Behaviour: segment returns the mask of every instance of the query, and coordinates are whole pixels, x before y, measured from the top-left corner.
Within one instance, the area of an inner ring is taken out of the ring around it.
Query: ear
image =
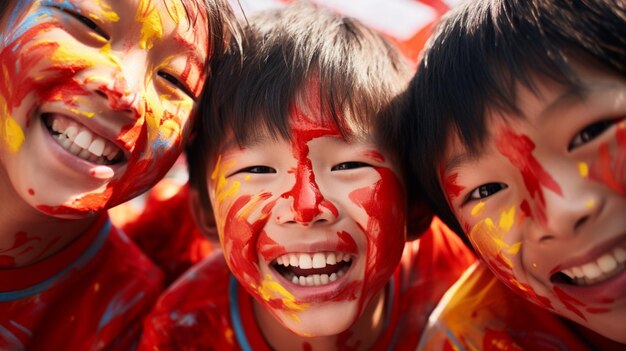
[[[215,219],[212,208],[208,200],[206,205],[205,205],[197,189],[190,188],[189,193],[189,205],[192,216],[197,226],[206,237],[213,240],[218,240],[219,238]]]
[[[408,208],[407,219],[407,241],[411,241],[417,239],[429,229],[434,215],[433,211],[430,208],[423,200],[418,200]]]

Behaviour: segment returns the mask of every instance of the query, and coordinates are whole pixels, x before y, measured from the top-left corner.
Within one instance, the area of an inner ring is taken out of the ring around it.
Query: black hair
[[[470,154],[477,154],[488,137],[486,111],[507,112],[515,117],[521,114],[516,102],[518,83],[536,93],[533,76],[543,76],[569,88],[580,89],[578,79],[571,66],[571,61],[592,61],[626,77],[626,2],[619,0],[469,0],[445,16],[428,43],[408,92],[409,106],[405,112],[398,140],[406,140],[403,156],[409,173],[419,180],[410,191],[423,194],[436,214],[468,243],[461,227],[451,211],[440,184],[439,164],[452,137],[456,135]]]
[[[319,89],[319,106],[323,116],[331,116],[327,122],[334,123],[347,138],[358,137],[390,127],[394,112],[390,105],[391,101],[406,88],[411,77],[411,72],[406,61],[394,47],[378,33],[352,18],[340,16],[330,10],[307,3],[295,3],[276,10],[266,11],[250,18],[245,32],[244,56],[232,55],[225,56],[204,94],[195,130],[196,134],[186,149],[191,186],[199,190],[204,205],[209,207],[206,186],[206,173],[210,160],[220,152],[220,146],[232,132],[236,142],[242,145],[261,135],[276,138],[290,139],[289,117],[292,106],[312,84]],[[390,140],[377,140],[382,148],[396,146]],[[372,133],[375,138],[382,133]]]

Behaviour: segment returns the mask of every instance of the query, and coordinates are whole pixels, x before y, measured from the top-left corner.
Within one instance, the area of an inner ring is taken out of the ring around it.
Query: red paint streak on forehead
[[[308,116],[296,105],[292,109],[291,115],[292,145],[293,155],[297,162],[297,166],[295,170],[295,176],[296,180],[293,188],[289,191],[281,195],[284,198],[293,198],[294,221],[305,223],[309,223],[322,212],[322,207],[324,207],[336,216],[339,212],[334,205],[323,197],[315,180],[315,177],[310,159],[308,158],[309,148],[308,144],[311,140],[322,137],[342,137],[338,129],[334,124],[324,125],[318,120],[314,120]]]
[[[573,297],[564,292],[563,290],[558,287],[554,287],[553,290],[555,294],[567,309],[579,316],[583,320],[587,321],[587,318],[585,316],[575,305],[584,306],[584,303]]]
[[[520,172],[527,190],[533,199],[536,199],[537,217],[542,223],[546,223],[545,206],[545,199],[543,193],[542,186],[552,191],[556,194],[562,196],[562,192],[560,187],[550,174],[546,172],[531,153],[535,149],[535,145],[531,139],[524,135],[518,135],[506,126],[502,131],[496,143],[498,149]]]

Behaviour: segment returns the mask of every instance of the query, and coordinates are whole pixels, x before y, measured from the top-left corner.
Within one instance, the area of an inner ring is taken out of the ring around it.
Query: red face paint
[[[557,195],[562,196],[562,192],[559,186],[549,173],[546,172],[532,154],[535,145],[531,139],[526,136],[517,134],[510,129],[505,127],[502,130],[496,143],[496,145],[501,154],[508,158],[511,163],[519,170],[523,178],[524,183],[529,194],[535,201],[536,213],[538,220],[542,223],[546,223],[545,202],[542,186],[552,191]]]
[[[442,163],[439,168],[440,178],[443,184],[442,183],[443,190],[446,195],[446,197],[450,203],[456,198],[458,198],[460,194],[465,188],[465,187],[457,184],[458,173],[454,173],[447,176],[445,174],[444,167]]]

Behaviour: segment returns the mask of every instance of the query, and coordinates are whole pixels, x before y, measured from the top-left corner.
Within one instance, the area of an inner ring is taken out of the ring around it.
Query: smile
[[[124,160],[123,151],[113,143],[89,130],[84,126],[59,114],[42,114],[42,119],[46,126],[48,131],[57,144],[67,151],[84,160],[97,165],[111,165],[120,163]]]
[[[277,258],[272,264],[274,269],[289,281],[296,285],[307,286],[319,286],[329,284],[335,281],[346,273],[351,266],[353,260],[351,254],[340,252],[319,252],[314,254],[304,253],[292,253],[283,255]]]
[[[565,282],[575,285],[583,286],[587,285],[591,285],[603,282],[617,275],[626,269],[626,250],[622,245],[617,247],[606,253],[594,261],[577,266],[573,266],[563,270],[556,274],[561,276]]]

